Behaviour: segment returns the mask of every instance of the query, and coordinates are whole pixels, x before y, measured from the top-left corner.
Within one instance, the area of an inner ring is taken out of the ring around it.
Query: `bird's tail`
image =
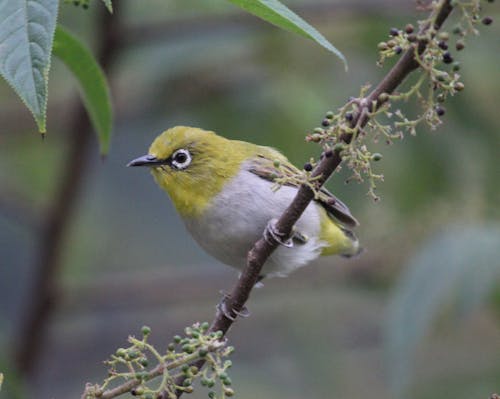
[[[359,241],[357,237],[354,232],[343,227],[340,227],[346,238],[350,241],[350,245],[345,246],[345,248],[340,254],[342,257],[349,258],[355,257],[359,255],[364,252],[364,248],[360,246]]]

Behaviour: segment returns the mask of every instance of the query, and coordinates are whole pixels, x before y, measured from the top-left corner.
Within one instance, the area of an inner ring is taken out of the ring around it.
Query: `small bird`
[[[272,237],[282,244],[270,256],[263,267],[260,277],[286,276],[292,271],[307,264],[321,255],[339,254],[348,257],[358,254],[361,250],[357,238],[350,229],[358,224],[346,205],[325,189],[321,189],[319,199],[312,201],[296,224],[291,239],[281,240],[272,226],[296,195],[299,186],[292,180],[288,181],[277,190],[274,181],[277,177],[292,176],[301,173],[281,153],[272,148],[241,141],[227,139],[212,132],[193,127],[177,126],[164,131],[153,141],[148,154],[131,161],[127,166],[144,166],[149,167],[158,185],[167,192],[191,235],[205,251],[223,263],[241,270],[245,267],[247,254],[254,244],[263,234],[268,239]]]

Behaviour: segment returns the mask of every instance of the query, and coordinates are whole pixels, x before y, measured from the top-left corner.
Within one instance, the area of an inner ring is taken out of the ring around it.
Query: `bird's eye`
[[[190,165],[192,159],[189,151],[185,149],[178,149],[172,156],[172,165],[177,169],[184,169]]]

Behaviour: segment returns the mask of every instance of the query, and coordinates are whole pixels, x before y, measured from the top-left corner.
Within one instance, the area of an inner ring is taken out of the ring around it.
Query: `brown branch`
[[[34,371],[44,338],[47,322],[56,304],[57,292],[57,281],[58,273],[61,267],[61,251],[69,225],[77,204],[78,197],[88,165],[86,161],[91,147],[92,128],[85,109],[79,100],[75,105],[68,131],[72,134],[70,146],[64,165],[60,184],[54,198],[53,205],[49,211],[40,231],[41,237],[39,244],[39,249],[33,269],[34,275],[25,305],[26,306],[16,339],[14,350],[16,366],[18,370],[22,375],[28,376]],[[113,16],[102,6],[98,30],[99,49],[97,51],[97,58],[104,70],[108,69],[114,59],[119,46],[115,32],[120,21],[117,14],[117,4]]]
[[[257,282],[263,265],[279,244],[261,237],[248,253],[247,264],[230,294],[226,295],[222,300],[227,310],[231,309],[237,314],[243,310],[253,288]],[[419,65],[415,59],[415,49],[411,48],[406,51],[395,65],[369,95],[360,100],[361,108],[354,116],[350,125],[363,127],[367,124],[368,118],[363,110],[371,109],[373,103],[376,110],[383,102],[378,99],[382,93],[391,94]],[[280,234],[288,237],[291,233],[293,227],[314,197],[313,191],[306,185],[302,185],[294,199],[278,220],[275,227]],[[315,168],[312,173],[312,178],[317,177],[318,188],[324,184],[340,164],[342,160],[340,151],[334,151],[331,157],[324,157]],[[222,331],[225,335],[234,322],[234,319],[229,318],[222,312],[218,310],[209,331]],[[438,30],[452,11],[451,0],[442,0],[436,12],[433,29]],[[417,50],[420,55],[426,49],[427,41],[421,39],[417,44]],[[352,135],[345,135],[341,139],[346,143],[350,143]],[[203,359],[196,362],[195,366],[199,369],[205,364]],[[424,33],[431,27],[425,26],[420,33]],[[177,397],[181,396],[183,392],[177,391]],[[181,386],[182,379],[175,382]],[[164,398],[168,397],[168,393],[164,393]]]

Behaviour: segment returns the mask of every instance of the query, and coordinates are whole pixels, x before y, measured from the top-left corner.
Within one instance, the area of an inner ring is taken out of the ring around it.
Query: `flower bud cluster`
[[[142,340],[130,336],[128,340],[130,346],[117,349],[105,363],[109,366],[108,377],[101,385],[87,385],[83,398],[88,399],[96,399],[103,396],[112,389],[133,382],[133,386],[127,389],[131,395],[140,399],[164,399],[172,397],[177,392],[192,393],[194,389],[194,381],[199,380],[201,385],[210,389],[209,396],[215,398],[223,398],[233,396],[234,392],[228,370],[231,366],[231,361],[225,359],[233,353],[234,347],[228,346],[221,331],[209,332],[209,323],[194,323],[196,324],[186,328],[184,336],[175,335],[163,354],[147,341],[152,329],[146,326],[142,327]],[[192,364],[201,358],[208,364],[202,371]]]

